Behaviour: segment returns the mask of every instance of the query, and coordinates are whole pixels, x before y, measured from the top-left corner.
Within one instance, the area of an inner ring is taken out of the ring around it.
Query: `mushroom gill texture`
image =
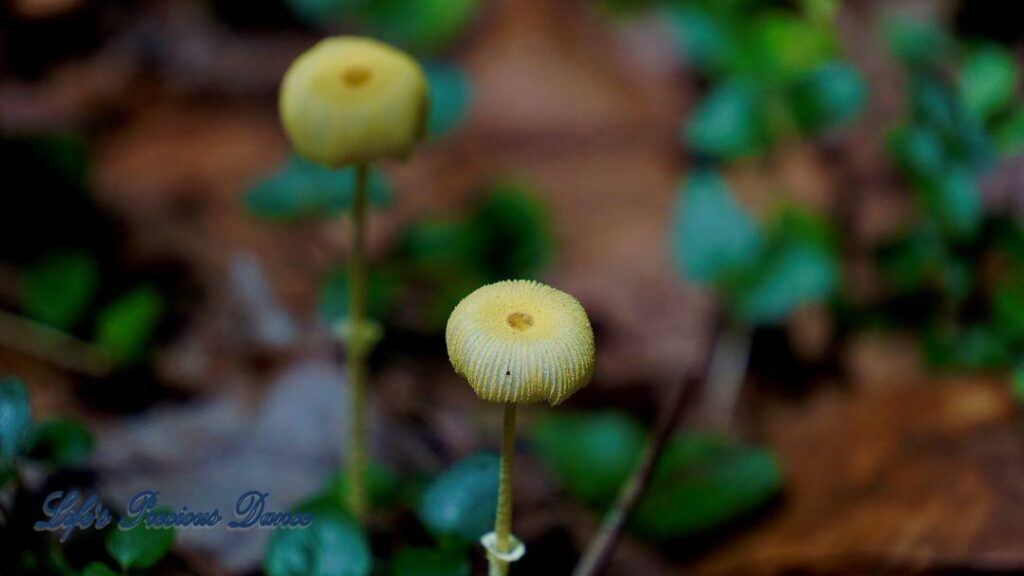
[[[429,103],[426,77],[421,67],[411,56],[373,39],[343,36],[324,39],[298,57],[285,73],[279,92],[279,112],[283,126],[297,154],[311,161],[334,168],[386,158],[404,158],[423,136]]]
[[[456,306],[447,323],[446,339],[449,358],[456,372],[465,378],[478,396],[487,401],[521,403],[545,401],[552,405],[562,402],[589,382],[593,371],[595,351],[593,333],[588,317],[579,302],[568,294],[538,282],[525,280],[507,280],[481,287],[466,297]]]

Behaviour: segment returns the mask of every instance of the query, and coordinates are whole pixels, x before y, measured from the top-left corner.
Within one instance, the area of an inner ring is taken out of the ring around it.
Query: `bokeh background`
[[[458,299],[484,283],[510,278],[538,278],[578,297],[590,315],[598,343],[593,383],[557,409],[535,405],[522,412],[517,456],[515,532],[529,547],[513,574],[568,574],[639,458],[655,423],[679,398],[682,416],[606,574],[995,574],[1024,572],[1024,434],[1017,404],[1024,395],[1024,273],[1024,109],[1020,75],[1021,29],[1009,3],[851,0],[180,0],[7,0],[0,13],[0,531],[0,574],[104,574],[91,563],[155,574],[471,574],[485,570],[477,539],[492,521],[501,408],[480,402],[446,362],[443,324]],[[346,317],[346,254],[353,175],[321,169],[292,156],[275,113],[278,83],[289,62],[320,38],[335,33],[369,34],[411,51],[428,71],[432,101],[428,140],[405,162],[375,165],[371,181],[371,310],[386,332],[372,358],[373,516],[363,532],[342,518],[325,533],[182,529],[163,542],[114,542],[103,532],[80,530],[66,544],[30,529],[49,491],[76,487],[99,494],[118,513],[139,490],[156,489],[170,509],[229,509],[243,491],[259,488],[279,511],[341,494],[346,397],[344,351],[331,330]],[[282,571],[274,555],[298,551],[321,564],[304,572]]]

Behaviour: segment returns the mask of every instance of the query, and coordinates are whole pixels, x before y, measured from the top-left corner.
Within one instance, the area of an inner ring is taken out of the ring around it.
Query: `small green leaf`
[[[121,362],[129,363],[141,359],[154,335],[165,308],[164,297],[152,287],[139,287],[121,296],[102,309],[96,321],[96,343],[113,358]]]
[[[472,88],[469,79],[462,69],[454,65],[434,62],[424,65],[428,80],[430,105],[427,122],[427,132],[432,138],[437,138],[453,130],[462,122],[468,111],[471,100]]]
[[[304,529],[278,530],[271,534],[262,564],[267,576],[368,576],[372,571],[372,555],[368,541],[361,528],[337,506],[319,505],[307,510],[315,515],[311,525]]]
[[[658,465],[648,490],[636,509],[632,525],[642,533],[661,541],[687,537],[716,528],[765,504],[780,491],[782,483],[782,469],[776,458],[768,450],[746,447],[719,437],[693,433],[681,435],[671,440]]]
[[[59,419],[41,422],[35,425],[32,432],[30,446],[28,453],[32,459],[46,462],[59,467],[65,467],[81,465],[91,456],[94,448],[94,440],[92,434],[81,424],[75,421],[66,419]]]
[[[1024,152],[1024,107],[1019,107],[1014,110],[994,128],[994,138],[996,145],[1001,153],[1005,155],[1017,155]]]
[[[860,73],[854,67],[838,62],[831,62],[816,69],[796,83],[791,96],[791,102],[798,125],[805,131],[814,133],[827,128],[843,124],[853,119],[863,107],[867,94],[866,86]]]
[[[68,329],[80,320],[87,310],[95,295],[99,280],[98,268],[94,258],[86,252],[71,251],[52,254],[28,268],[22,278],[21,293],[23,308],[28,315],[62,329]]]
[[[480,0],[419,0],[412,2],[405,0],[375,0],[366,4],[360,15],[362,24],[366,26],[371,35],[400,46],[416,54],[435,54],[445,49],[458,39],[472,22],[480,5]]]
[[[1011,354],[1004,341],[994,327],[982,324],[962,326],[950,324],[942,324],[935,322],[925,330],[924,341],[925,358],[930,365],[937,367],[971,370],[988,370],[1006,368],[1011,362]]]
[[[356,181],[355,168],[351,167],[333,170],[294,156],[279,171],[255,184],[245,195],[245,203],[248,214],[258,218],[286,222],[294,222],[309,219],[329,219],[351,209]],[[371,206],[379,207],[389,203],[390,189],[387,180],[380,171],[370,169],[367,187],[368,201]]]
[[[936,226],[921,226],[910,233],[882,247],[878,253],[878,262],[883,275],[888,282],[898,293],[907,294],[919,291],[928,283],[939,277],[944,266],[947,248]]]
[[[977,187],[976,177],[968,170],[960,166],[951,166],[942,177],[928,182],[921,190],[924,202],[929,211],[949,234],[955,237],[969,237],[979,229],[983,213],[980,193]]]
[[[328,326],[334,326],[347,319],[349,304],[349,279],[347,266],[343,265],[330,271],[321,286],[318,301],[319,313]],[[372,267],[367,278],[368,299],[367,304],[370,317],[380,320],[386,318],[401,293],[401,287],[397,276],[391,269]]]
[[[105,565],[99,562],[93,562],[86,566],[86,568],[82,571],[81,576],[117,576],[117,573]]]
[[[471,565],[464,554],[455,550],[419,547],[402,549],[397,552],[392,562],[390,573],[394,576],[469,576],[471,572]]]
[[[737,203],[723,178],[716,172],[701,169],[690,176],[677,202],[671,241],[671,248],[677,268],[683,276],[690,280],[703,284],[719,284],[755,263],[762,247],[761,233],[754,221]]]
[[[106,549],[122,569],[145,569],[154,566],[170,551],[174,544],[176,532],[173,528],[147,528],[144,522],[140,522],[131,529],[123,530],[116,526],[112,527],[106,537]],[[156,509],[165,512],[170,512],[166,509]]]
[[[499,459],[494,455],[487,453],[477,453],[455,464],[438,476],[423,493],[417,511],[421,522],[435,537],[443,541],[452,540],[473,544],[484,534],[493,529],[498,488]]]
[[[20,456],[28,441],[31,423],[31,411],[27,393],[25,387],[21,381],[14,377],[2,377],[0,381],[0,468],[4,468],[13,463],[16,458]]]
[[[913,65],[932,64],[940,62],[946,57],[951,46],[951,41],[945,31],[934,22],[929,20],[921,20],[906,16],[898,16],[887,19],[884,25],[884,29],[891,51],[906,64]]]
[[[645,443],[645,432],[639,423],[625,415],[611,412],[552,415],[539,422],[531,432],[530,439],[542,461],[557,474],[566,490],[582,501],[601,507],[613,499],[637,462]]]
[[[1014,371],[1011,381],[1011,394],[1014,400],[1019,404],[1024,404],[1024,364],[1020,364]]]
[[[353,14],[369,0],[287,0],[287,5],[298,18],[312,25],[324,28],[337,24]]]
[[[771,11],[759,17],[754,25],[752,43],[752,62],[756,64],[756,69],[752,71],[773,80],[777,79],[790,80],[808,73],[828,60],[837,52],[838,42],[830,26],[821,24],[780,11]]]
[[[967,107],[983,118],[988,118],[1006,108],[1014,98],[1019,80],[1018,65],[1012,53],[1008,50],[996,45],[985,45],[968,52],[960,72],[959,81],[960,92]]]
[[[767,143],[765,124],[760,106],[761,99],[753,86],[745,82],[735,81],[723,84],[713,89],[698,106],[692,115],[686,129],[686,140],[695,152],[713,157],[732,158],[753,154]]]
[[[665,18],[681,55],[692,65],[706,72],[719,72],[725,70],[729,63],[736,60],[735,52],[737,44],[733,30],[724,20],[713,13],[688,4],[670,3],[665,8]]]
[[[819,246],[809,243],[795,242],[784,245],[770,255],[741,288],[733,303],[736,313],[747,321],[757,325],[779,322],[792,312],[805,305],[828,298],[834,293],[838,285],[839,265],[835,254]]]
[[[914,181],[919,181],[937,178],[945,168],[946,160],[946,154],[941,137],[932,129],[924,126],[916,125],[897,127],[889,133],[887,140],[887,149],[891,157],[904,173]]]
[[[958,117],[961,104],[953,88],[945,79],[929,73],[918,72],[911,75],[909,89],[909,96],[912,116],[914,121],[935,130],[944,137],[955,137],[957,130]]]

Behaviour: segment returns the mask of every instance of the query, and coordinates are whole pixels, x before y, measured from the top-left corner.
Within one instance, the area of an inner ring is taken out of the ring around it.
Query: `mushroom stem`
[[[512,552],[512,545],[511,527],[512,521],[512,482],[515,433],[516,404],[512,402],[505,403],[499,479],[499,488],[496,515],[495,529],[497,550],[502,553]],[[490,576],[506,576],[509,568],[509,562],[489,555],[490,571]]]
[[[369,353],[369,346],[358,336],[348,342],[347,357],[349,383],[351,390],[349,410],[349,440],[347,496],[349,508],[354,517],[360,521],[364,520],[366,512],[366,502],[364,482],[367,463],[366,445],[367,441],[366,405],[366,358]],[[352,210],[352,233],[349,263],[349,318],[355,334],[361,335],[366,322],[367,278],[365,255],[365,242],[367,214],[367,164],[359,164],[355,166],[356,173],[354,199]]]

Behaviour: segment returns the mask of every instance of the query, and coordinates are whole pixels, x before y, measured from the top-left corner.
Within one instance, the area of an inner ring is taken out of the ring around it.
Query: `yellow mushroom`
[[[404,158],[422,137],[425,129],[428,106],[427,79],[421,67],[411,56],[373,39],[358,37],[335,37],[322,40],[295,60],[285,74],[279,93],[279,111],[283,126],[296,152],[306,159],[333,168],[354,164],[363,164],[383,158]]]
[[[578,301],[566,293],[537,282],[524,280],[507,280],[481,287],[462,300],[452,312],[445,330],[449,358],[456,372],[465,378],[478,396],[484,400],[504,403],[504,411],[495,530],[483,536],[480,542],[487,551],[490,576],[507,576],[510,564],[525,555],[525,546],[512,533],[512,486],[516,407],[518,403],[546,401],[552,405],[562,402],[589,382],[593,371],[595,352],[593,332],[587,315]]]
[[[593,332],[585,311],[577,300],[566,293],[537,282],[525,280],[507,280],[481,287],[465,298],[454,309],[447,324],[446,337],[449,358],[456,372],[465,378],[480,398],[488,401],[522,403],[545,401],[552,405],[562,402],[589,382],[593,370],[595,353]]]

